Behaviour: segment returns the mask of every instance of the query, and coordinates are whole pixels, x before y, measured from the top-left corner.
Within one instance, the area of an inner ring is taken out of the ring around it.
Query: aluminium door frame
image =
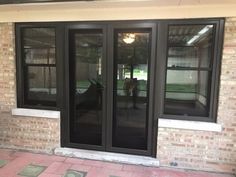
[[[70,50],[71,52],[70,45],[70,30],[74,30],[76,31],[89,29],[87,30],[102,30],[103,38],[102,65],[102,74],[103,78],[102,79],[104,84],[106,84],[106,71],[105,73],[106,65],[106,49],[105,51],[106,43],[106,27],[104,24],[92,23],[70,23],[65,25],[65,61],[64,65],[65,69],[65,91],[64,106],[62,130],[63,136],[62,146],[66,147],[77,148],[94,150],[98,150],[105,151],[106,139],[105,135],[106,121],[105,122],[106,114],[106,104],[103,105],[102,112],[102,144],[101,146],[97,145],[92,145],[76,143],[72,143],[70,140],[70,119],[71,111],[70,113],[71,107],[71,99],[70,78]],[[103,95],[103,104],[106,99],[106,86],[104,86]]]
[[[64,48],[65,53],[64,60],[64,92],[64,102],[62,111],[61,130],[61,147],[67,147],[83,149],[98,150],[108,152],[125,153],[129,154],[142,155],[156,157],[157,135],[158,124],[157,111],[155,108],[154,100],[155,90],[156,84],[155,83],[156,63],[157,65],[156,56],[156,52],[157,30],[158,25],[157,21],[139,21],[136,20],[132,21],[124,21],[90,22],[74,22],[64,23],[65,27],[64,34],[64,41],[65,39]],[[111,147],[112,141],[111,137],[112,133],[113,107],[113,68],[114,60],[113,56],[114,48],[114,29],[119,29],[123,30],[128,29],[142,29],[150,29],[150,47],[149,70],[148,79],[149,77],[148,118],[148,129],[147,150],[140,150],[124,148]],[[91,145],[72,143],[70,141],[69,123],[70,111],[70,105],[69,70],[69,30],[73,30],[80,29],[103,29],[104,46],[103,51],[103,67],[104,85],[105,83],[104,92],[104,96],[103,100],[105,104],[104,105],[103,121],[102,140],[102,146]]]
[[[108,68],[107,73],[108,88],[107,89],[107,99],[108,97],[107,103],[108,107],[107,108],[107,151],[112,152],[126,153],[130,154],[150,156],[155,157],[156,155],[156,144],[157,140],[156,135],[157,129],[156,124],[157,126],[157,119],[154,120],[154,89],[156,62],[156,55],[155,51],[156,49],[157,27],[157,23],[153,22],[122,21],[120,22],[109,23],[108,28],[108,38],[107,36],[108,42],[107,55],[110,60],[107,61]],[[114,38],[115,30],[144,30],[149,28],[150,32],[150,57],[148,62],[149,71],[148,76],[149,80],[149,84],[148,105],[148,125],[147,146],[147,150],[142,150],[116,147],[112,147],[112,132],[114,113],[113,107],[114,101],[113,103],[113,98],[114,90],[113,92],[114,76],[114,68],[115,52],[114,50],[115,46],[115,42]]]

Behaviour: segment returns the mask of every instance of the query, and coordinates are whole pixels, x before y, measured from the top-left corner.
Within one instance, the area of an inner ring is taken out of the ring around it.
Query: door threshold
[[[159,160],[155,158],[151,157],[135,155],[124,154],[120,153],[107,152],[91,150],[87,150],[70,148],[57,148],[53,151],[56,155],[72,157],[86,159],[96,160],[112,162],[129,164],[138,165],[150,166],[155,167],[159,167]]]

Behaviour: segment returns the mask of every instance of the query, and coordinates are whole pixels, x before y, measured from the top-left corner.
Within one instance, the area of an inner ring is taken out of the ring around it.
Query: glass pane
[[[103,37],[101,31],[86,30],[86,32],[76,32],[70,40],[73,40],[74,46],[74,51],[75,51],[73,56],[75,61],[75,70],[73,78],[75,78],[74,89],[74,110],[75,114],[73,119],[71,122],[71,142],[75,143],[95,145],[102,145],[102,108],[103,106],[102,101],[103,95],[102,72],[101,74],[102,66],[102,49],[103,45],[102,41]]]
[[[167,114],[179,115],[192,116],[204,116],[204,117],[209,115],[209,107],[208,109],[209,102],[210,76],[208,71],[188,71],[168,70],[167,73],[166,89],[165,96],[165,106],[164,113]]]
[[[51,104],[54,105],[53,103],[57,102],[56,101],[56,68],[54,67],[47,67],[33,66],[29,66],[28,69],[28,91],[27,100],[32,104],[42,105],[46,104],[50,104],[49,102],[53,102]]]
[[[24,67],[24,71],[27,78],[24,78],[25,89],[27,90],[25,93],[25,104],[31,105],[48,106],[56,106],[56,95],[57,91],[56,86],[56,66],[55,43],[55,28],[23,28],[23,45]]]
[[[30,48],[32,49],[26,49],[24,50],[25,58],[25,62],[28,64],[55,64],[55,48],[41,49],[36,49]]]
[[[176,68],[183,67],[211,68],[212,52],[212,47],[213,29],[213,25],[184,25],[182,26],[170,26],[169,28],[168,49],[168,67]]]
[[[25,63],[30,64],[55,64],[55,29],[53,28],[27,28],[23,30],[24,41],[24,47]]]
[[[116,86],[114,90],[114,103],[113,134],[113,138],[112,145],[117,147],[147,150],[147,137],[148,97],[148,74],[149,70],[148,63],[149,59],[150,35],[149,31],[145,31],[143,32],[132,33],[120,32],[116,33],[117,38],[115,52],[117,54],[115,58],[115,73],[116,71],[115,84]]]
[[[179,25],[175,26],[169,26],[168,51],[168,60],[167,67],[165,99],[164,112],[166,114],[178,115],[193,116],[201,116],[205,117],[209,116],[209,103],[211,79],[212,49],[213,33],[214,25]]]

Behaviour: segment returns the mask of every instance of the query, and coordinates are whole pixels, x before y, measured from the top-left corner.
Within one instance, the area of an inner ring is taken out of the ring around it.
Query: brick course
[[[0,23],[0,96],[1,94],[0,101],[0,110],[1,112],[10,111],[10,110],[16,103],[16,96],[15,92],[16,88],[15,75],[16,72],[15,67],[15,60],[14,39],[14,31],[13,24],[9,23]]]
[[[222,64],[220,92],[219,97],[218,121],[223,127],[223,131],[219,133],[215,132],[196,131],[165,128],[158,128],[158,137],[157,156],[163,166],[170,166],[171,162],[176,162],[178,166],[176,167],[214,171],[236,173],[236,18],[228,18],[226,22],[224,46]],[[0,147],[19,149],[29,150],[37,152],[52,152],[53,149],[60,146],[60,123],[58,119],[53,119],[11,116],[11,109],[16,107],[15,57],[14,40],[14,25],[11,23],[0,23],[0,110]]]

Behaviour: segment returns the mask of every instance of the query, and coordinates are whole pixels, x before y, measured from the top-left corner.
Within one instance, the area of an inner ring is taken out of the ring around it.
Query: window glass
[[[169,25],[168,42],[168,51],[167,66],[166,77],[165,96],[164,113],[174,115],[196,116],[209,117],[209,102],[211,82],[212,62],[212,45],[213,33],[214,25]]]
[[[24,79],[24,85],[25,89],[24,96],[24,104],[28,105],[49,106],[56,106],[56,92],[57,94],[56,85],[56,66],[55,43],[55,28],[24,28],[23,31],[23,52],[24,74],[25,78]]]
[[[113,90],[114,96],[114,102],[113,133],[112,146],[117,147],[121,147],[145,150],[147,149],[147,142],[148,113],[149,106],[148,101],[149,67],[148,63],[150,59],[150,40],[151,32],[148,30],[139,31],[141,32],[129,31],[129,33],[121,31],[117,31],[115,34],[116,38],[115,45],[114,49],[116,54],[115,59],[115,65],[114,67],[115,71],[114,76],[115,89]]]
[[[72,100],[70,105],[73,105],[70,110],[71,111],[70,128],[70,136],[71,142],[76,143],[84,144],[102,146],[102,129],[103,115],[102,111],[104,106],[103,101],[103,96],[104,84],[102,81],[102,68],[103,58],[102,54],[104,49],[103,42],[103,35],[102,30],[85,29],[87,30],[70,30],[70,47],[71,51],[70,56],[70,81],[71,85],[70,87],[73,94],[70,99]]]

